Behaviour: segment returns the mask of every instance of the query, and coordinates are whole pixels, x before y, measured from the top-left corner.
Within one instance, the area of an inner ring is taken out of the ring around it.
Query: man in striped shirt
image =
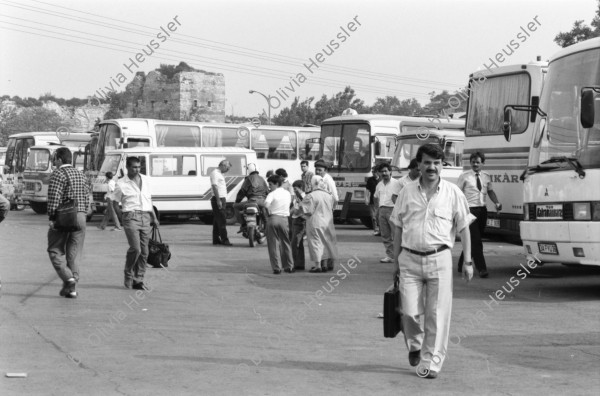
[[[60,147],[55,152],[53,159],[53,165],[57,169],[51,174],[48,192],[47,208],[50,221],[48,235],[48,246],[47,251],[52,264],[64,284],[58,295],[68,298],[77,298],[76,285],[79,279],[79,271],[78,256],[84,245],[86,226],[86,213],[89,203],[89,185],[83,173],[72,166],[72,152],[66,147]],[[72,232],[61,231],[54,228],[56,210],[60,204],[71,199],[76,199],[78,208],[77,219],[81,230]]]

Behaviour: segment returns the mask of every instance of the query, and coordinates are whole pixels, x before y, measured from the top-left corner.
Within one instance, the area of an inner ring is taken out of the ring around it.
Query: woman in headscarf
[[[338,255],[337,250],[337,242],[333,219],[333,211],[334,199],[331,193],[327,192],[327,187],[321,176],[313,176],[311,180],[312,188],[312,192],[306,195],[300,205],[303,214],[306,219],[306,232],[309,251],[311,260],[317,263],[311,268],[310,272],[326,272],[329,270],[333,270],[334,262]]]

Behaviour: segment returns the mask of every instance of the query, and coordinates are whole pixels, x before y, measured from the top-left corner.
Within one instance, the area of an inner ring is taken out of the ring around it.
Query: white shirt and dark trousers
[[[477,172],[470,170],[461,174],[458,180],[457,184],[463,192],[467,199],[470,211],[477,219],[470,225],[471,245],[472,260],[481,277],[487,277],[488,275],[486,264],[483,252],[482,236],[486,227],[488,212],[487,213],[486,202],[488,192],[493,191],[490,175],[486,172]],[[464,258],[462,253],[458,262],[458,272],[462,272]]]
[[[122,203],[122,213],[123,227],[129,246],[126,256],[126,261],[124,271],[124,285],[128,288],[137,288],[136,285],[143,284],[149,250],[148,247],[152,229],[153,215],[153,207],[151,197],[150,179],[146,175],[139,174],[141,182],[141,187],[133,180],[126,175],[117,182],[114,193],[110,196],[111,200]]]
[[[392,223],[402,230],[401,244],[402,249],[398,258],[399,268],[399,288],[401,297],[403,330],[406,344],[411,354],[420,351],[420,368],[437,372],[441,370],[447,351],[452,304],[452,260],[451,249],[454,245],[456,233],[467,227],[472,219],[465,196],[456,185],[440,179],[436,192],[427,200],[426,192],[418,182],[407,184],[400,192],[391,216]]]
[[[399,194],[401,186],[398,180],[391,177],[387,184],[383,179],[377,184],[375,195],[379,203],[379,228],[386,253],[386,258],[383,260],[390,260],[386,262],[391,262],[393,254],[394,226],[390,221],[390,216],[394,207],[393,196]]]
[[[289,221],[291,198],[289,191],[282,187],[280,187],[269,193],[265,201],[265,205],[269,214],[266,230],[269,256],[271,265],[274,273],[279,274],[284,268],[286,272],[294,272],[294,263],[290,239]]]
[[[220,202],[221,200],[221,209],[218,208],[217,199],[214,195],[211,199],[211,206],[213,213],[213,231],[212,233],[213,245],[231,245],[231,242],[229,241],[226,227],[226,206],[227,188],[225,179],[220,169],[216,168],[211,172],[210,177],[211,186],[216,186]]]

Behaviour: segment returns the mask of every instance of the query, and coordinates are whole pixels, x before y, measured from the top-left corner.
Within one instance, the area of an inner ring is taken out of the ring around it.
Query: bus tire
[[[363,217],[361,218],[360,219],[361,223],[367,228],[369,229],[373,229],[373,225],[372,218],[370,217]]]
[[[38,214],[42,215],[47,213],[47,203],[43,202],[31,202],[30,200],[30,206],[35,213]]]

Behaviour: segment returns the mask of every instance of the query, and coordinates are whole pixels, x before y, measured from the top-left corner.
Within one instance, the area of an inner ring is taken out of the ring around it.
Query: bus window
[[[228,160],[232,165],[231,169],[224,176],[245,176],[246,162],[246,155],[227,155],[226,157],[222,155],[202,155],[201,160],[202,176],[209,176],[214,169],[218,168],[219,164],[222,160]]]
[[[15,159],[16,159],[15,166],[15,172],[23,172],[25,169],[28,153],[29,148],[34,145],[34,138],[27,138],[25,139],[18,139],[16,144]]]
[[[396,146],[396,141],[395,136],[388,136],[378,135],[377,138],[381,144],[381,150],[380,155],[376,156],[379,158],[392,158],[394,154]]]
[[[340,147],[342,124],[336,124],[334,125],[323,125],[321,134],[322,138],[323,150],[322,158],[318,158],[330,163],[334,166],[338,166],[338,155]]]
[[[73,152],[73,166],[77,168],[78,170],[83,171],[85,170],[85,157],[84,153],[79,152],[75,152],[74,154]]]
[[[320,137],[320,132],[308,132],[300,131],[298,136],[300,152],[300,158],[303,160],[315,160],[318,154],[319,148],[319,143],[311,142],[311,139],[315,139]]]
[[[237,128],[215,127],[202,127],[202,147],[232,147],[249,148],[249,143],[247,134],[239,133]]]
[[[49,169],[50,163],[50,154],[49,150],[41,149],[35,149],[30,151],[25,169],[25,170],[34,172],[39,171],[45,171]]]
[[[160,147],[200,147],[200,128],[196,126],[170,125],[156,125],[155,128],[156,132],[157,146]]]
[[[137,138],[128,138],[127,141],[127,146],[128,148],[139,147],[149,147],[150,143],[149,139],[141,138],[143,139]]]
[[[111,124],[104,124],[101,128],[99,136],[98,145],[98,155],[95,159],[95,164],[94,168],[97,169],[103,165],[105,152],[117,148],[119,141],[121,137],[121,133],[120,129],[117,125]]]
[[[454,167],[458,167],[462,166],[462,158],[464,142],[460,141],[447,141],[444,148],[445,160],[450,166]]]
[[[113,173],[114,174],[116,174],[121,158],[121,156],[117,154],[113,155],[107,155],[100,169],[99,174],[100,175],[104,175],[109,171]]]
[[[9,169],[8,168],[8,173],[14,173],[14,160],[16,148],[16,139],[14,138],[9,138],[6,155],[5,164]]]
[[[407,169],[410,162],[413,158],[416,158],[417,150],[423,145],[428,143],[435,144],[439,145],[439,138],[435,136],[430,136],[426,139],[420,139],[416,137],[403,138],[398,140],[398,146],[399,154],[396,160],[396,163],[391,164],[401,169]],[[462,152],[462,146],[461,149]]]
[[[297,139],[295,131],[275,130],[266,130],[254,129],[251,134],[252,136],[252,149],[257,152],[257,158],[295,160],[297,157]]]
[[[482,82],[472,80],[470,86],[471,90],[468,112],[468,123],[466,130],[466,136],[481,135],[502,135],[503,111],[504,106],[509,104],[530,105],[529,100],[531,80],[529,74],[523,72],[519,74],[489,77]],[[529,113],[524,111],[515,111],[513,115],[513,121],[512,134],[522,133],[527,129]]]
[[[151,167],[150,172],[150,176],[192,176],[196,174],[196,157],[192,155],[173,155],[168,154],[164,155],[150,155],[150,163]]]

